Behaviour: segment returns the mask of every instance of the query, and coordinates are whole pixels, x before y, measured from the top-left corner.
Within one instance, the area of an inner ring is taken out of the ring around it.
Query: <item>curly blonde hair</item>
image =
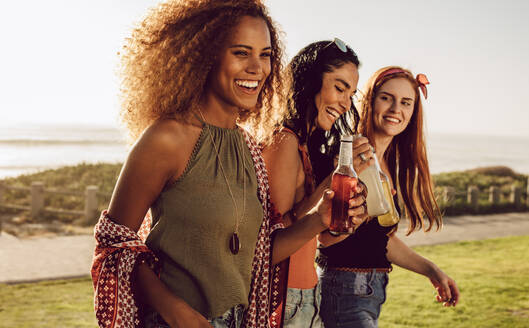
[[[261,17],[266,23],[270,33],[272,50],[271,59],[271,72],[263,86],[255,109],[241,112],[239,122],[252,132],[260,142],[268,139],[276,126],[281,124],[286,108],[283,104],[283,84],[281,76],[283,64],[283,46],[280,40],[278,30],[269,15],[265,6],[258,0],[168,0],[152,8],[127,39],[121,53],[120,75],[121,79],[121,99],[122,103],[120,115],[129,132],[131,139],[136,140],[147,127],[159,118],[172,118],[180,120],[186,120],[190,111],[197,105],[203,93],[208,75],[218,58],[219,52],[233,27],[237,25],[242,16]]]

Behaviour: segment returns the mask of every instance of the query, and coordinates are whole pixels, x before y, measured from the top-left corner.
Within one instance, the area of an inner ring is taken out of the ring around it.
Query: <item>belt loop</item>
[[[372,273],[369,283],[370,285],[372,282],[375,278],[377,271],[377,269],[375,268],[373,268],[371,273]]]

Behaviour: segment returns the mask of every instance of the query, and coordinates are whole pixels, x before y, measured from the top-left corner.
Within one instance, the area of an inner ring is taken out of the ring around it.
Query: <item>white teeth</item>
[[[327,112],[336,119],[337,118],[340,116],[340,113],[332,109],[328,108],[327,107]]]
[[[248,88],[256,88],[258,85],[258,81],[244,80],[237,80],[235,81],[237,85],[242,86]]]
[[[385,119],[391,122],[396,123],[400,123],[400,120],[390,117],[385,117]]]

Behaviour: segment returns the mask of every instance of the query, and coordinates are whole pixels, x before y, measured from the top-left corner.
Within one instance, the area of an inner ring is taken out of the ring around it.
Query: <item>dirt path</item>
[[[529,211],[522,213],[509,213],[492,215],[445,217],[443,228],[439,231],[433,231],[426,233],[421,231],[413,233],[409,236],[405,236],[407,225],[403,224],[399,226],[398,236],[410,246],[429,245],[471,240],[478,240],[499,237],[525,235],[529,235]]]
[[[5,233],[0,233],[0,283],[12,283],[84,276],[89,274],[94,246],[94,240],[90,235],[18,239]],[[433,232],[427,233],[417,232],[405,238],[406,225],[402,224],[397,233],[409,246],[428,245],[467,240],[475,240],[499,237],[521,235],[529,235],[529,212],[521,213],[498,214],[494,215],[447,217],[443,228],[440,232]]]

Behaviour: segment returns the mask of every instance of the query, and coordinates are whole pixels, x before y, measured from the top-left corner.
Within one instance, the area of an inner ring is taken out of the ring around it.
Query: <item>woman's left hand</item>
[[[432,284],[437,291],[436,300],[443,303],[443,306],[447,307],[452,306],[456,306],[459,301],[460,293],[458,288],[454,280],[444,273],[444,272],[437,268],[429,278]]]
[[[369,140],[365,137],[355,137],[353,141],[353,166],[357,174],[359,174],[369,166],[374,164],[374,157],[375,155],[373,151],[373,147],[369,144]]]

